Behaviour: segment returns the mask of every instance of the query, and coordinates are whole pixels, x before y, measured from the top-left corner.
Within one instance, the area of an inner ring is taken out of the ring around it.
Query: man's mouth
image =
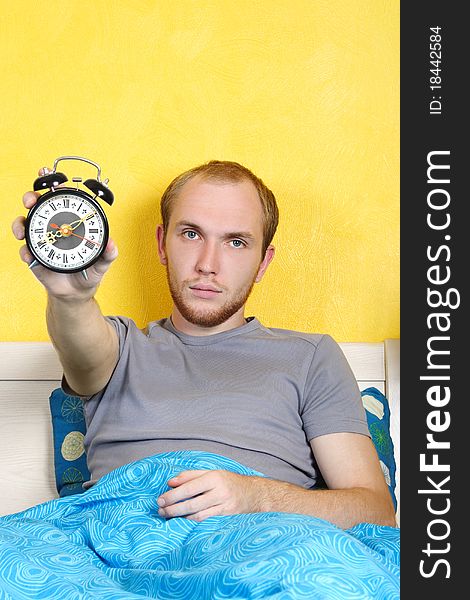
[[[209,284],[201,284],[197,284],[189,285],[189,289],[193,292],[192,293],[198,297],[208,299],[213,298],[223,291],[214,286]]]

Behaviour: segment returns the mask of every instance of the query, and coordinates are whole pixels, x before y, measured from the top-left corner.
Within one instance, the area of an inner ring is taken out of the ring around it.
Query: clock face
[[[43,265],[55,271],[64,272],[75,272],[85,269],[96,261],[105,249],[108,239],[108,225],[104,212],[99,204],[92,199],[88,194],[80,190],[64,188],[58,188],[54,191],[48,192],[42,196],[28,214],[26,225],[26,239],[29,249],[37,260]]]

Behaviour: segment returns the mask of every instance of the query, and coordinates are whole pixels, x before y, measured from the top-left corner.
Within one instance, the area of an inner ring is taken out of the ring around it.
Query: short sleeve
[[[347,360],[338,344],[328,335],[323,335],[316,348],[306,378],[301,413],[304,429],[308,440],[330,433],[346,432],[363,434],[370,437],[365,414],[358,385]]]
[[[137,329],[135,323],[130,319],[126,317],[120,316],[106,316],[105,318],[107,322],[111,324],[115,330],[118,336],[119,344],[119,357],[121,357],[123,352],[124,345],[129,333],[132,328]]]

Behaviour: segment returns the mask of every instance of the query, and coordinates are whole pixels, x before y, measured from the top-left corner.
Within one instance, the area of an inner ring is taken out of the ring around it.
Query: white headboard
[[[371,386],[375,387],[384,393],[389,401],[390,411],[390,426],[396,464],[396,486],[395,493],[398,503],[396,516],[398,525],[400,521],[400,339],[388,339],[383,343],[344,343],[340,345],[353,371],[361,390]]]
[[[54,477],[52,431],[48,400],[51,391],[60,385],[62,370],[56,354],[51,344],[46,342],[0,342],[0,407],[1,411],[0,428],[0,471],[3,482],[0,500],[0,515],[16,512],[57,496]],[[387,395],[390,403],[391,419],[391,430],[397,465],[397,484],[396,495],[399,500],[399,472],[400,450],[399,442],[400,352],[400,339],[391,339],[381,343],[344,343],[340,345],[350,364],[361,389],[374,385]]]

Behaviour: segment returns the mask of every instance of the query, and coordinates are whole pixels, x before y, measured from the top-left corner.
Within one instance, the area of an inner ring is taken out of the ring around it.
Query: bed
[[[366,399],[377,392],[388,400],[390,437],[393,449],[397,528],[360,524],[345,532],[320,519],[284,513],[214,517],[196,525],[182,519],[165,520],[155,515],[155,497],[175,468],[227,468],[243,474],[254,474],[237,463],[227,464],[219,457],[205,453],[181,453],[177,455],[151,457],[116,470],[86,493],[59,498],[54,467],[54,448],[49,396],[60,384],[61,368],[51,344],[44,342],[0,342],[0,399],[2,412],[0,458],[3,480],[0,508],[0,562],[9,575],[0,574],[0,598],[198,598],[398,598],[400,486],[399,404],[400,392],[400,342],[394,338],[381,343],[340,343]],[[321,569],[306,568],[313,564],[324,565]],[[154,548],[160,548],[157,561]]]

